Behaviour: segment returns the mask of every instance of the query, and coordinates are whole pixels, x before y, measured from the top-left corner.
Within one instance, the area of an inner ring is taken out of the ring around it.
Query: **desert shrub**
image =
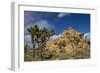
[[[33,54],[28,48],[26,53],[25,51],[24,54],[24,61],[32,61],[33,59]]]
[[[50,59],[53,55],[52,53],[48,51],[44,51],[41,55],[42,60],[46,60]]]

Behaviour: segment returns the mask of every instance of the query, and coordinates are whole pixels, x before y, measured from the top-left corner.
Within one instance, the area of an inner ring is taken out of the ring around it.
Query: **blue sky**
[[[62,31],[70,26],[78,31],[83,32],[85,33],[90,32],[90,15],[89,14],[85,14],[73,13],[58,13],[54,12],[56,13],[52,12],[38,12],[34,11],[36,12],[32,11],[25,11],[24,14],[24,21],[25,29],[27,27],[35,24],[41,26],[39,27],[43,26],[49,29],[54,29],[55,33],[58,34],[62,32],[64,32]]]
[[[43,28],[44,27],[50,30],[53,29],[55,31],[55,35],[58,35],[62,33],[63,31],[64,30],[70,26],[80,32],[86,33],[90,33],[90,14],[75,13],[68,13],[54,12],[44,12],[30,11],[24,11],[24,30],[25,28],[24,33],[25,35],[23,36],[28,36],[29,38],[29,33],[27,32],[27,28],[28,28],[33,25],[39,25],[40,28]],[[27,39],[28,38],[24,39],[27,40]]]

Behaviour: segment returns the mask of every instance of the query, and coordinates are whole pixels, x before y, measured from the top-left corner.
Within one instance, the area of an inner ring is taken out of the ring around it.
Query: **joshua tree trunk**
[[[32,36],[32,40],[33,50],[33,60],[35,58],[36,54],[36,44],[35,37]]]
[[[33,50],[35,47],[34,40],[32,40]]]

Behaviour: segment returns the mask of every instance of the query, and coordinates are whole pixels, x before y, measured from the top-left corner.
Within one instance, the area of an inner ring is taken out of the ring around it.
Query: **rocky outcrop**
[[[59,57],[63,54],[61,53],[67,54],[63,56],[68,56],[68,58],[76,59],[77,57],[78,59],[89,58],[90,56],[90,44],[88,44],[88,43],[83,37],[83,33],[79,32],[72,28],[67,28],[69,29],[64,30],[59,38],[55,39],[49,41],[45,49],[46,49],[51,52],[54,51],[55,51],[55,55],[57,53],[59,56],[56,58],[59,59],[61,58]]]

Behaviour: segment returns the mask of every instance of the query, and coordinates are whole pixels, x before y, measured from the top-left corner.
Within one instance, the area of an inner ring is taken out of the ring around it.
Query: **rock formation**
[[[53,53],[57,54],[56,60],[57,59],[83,59],[90,58],[90,45],[83,37],[83,33],[79,32],[72,28],[67,28],[69,29],[64,30],[61,35],[60,38],[54,39],[49,41],[45,49],[49,51],[50,52],[55,52]]]

